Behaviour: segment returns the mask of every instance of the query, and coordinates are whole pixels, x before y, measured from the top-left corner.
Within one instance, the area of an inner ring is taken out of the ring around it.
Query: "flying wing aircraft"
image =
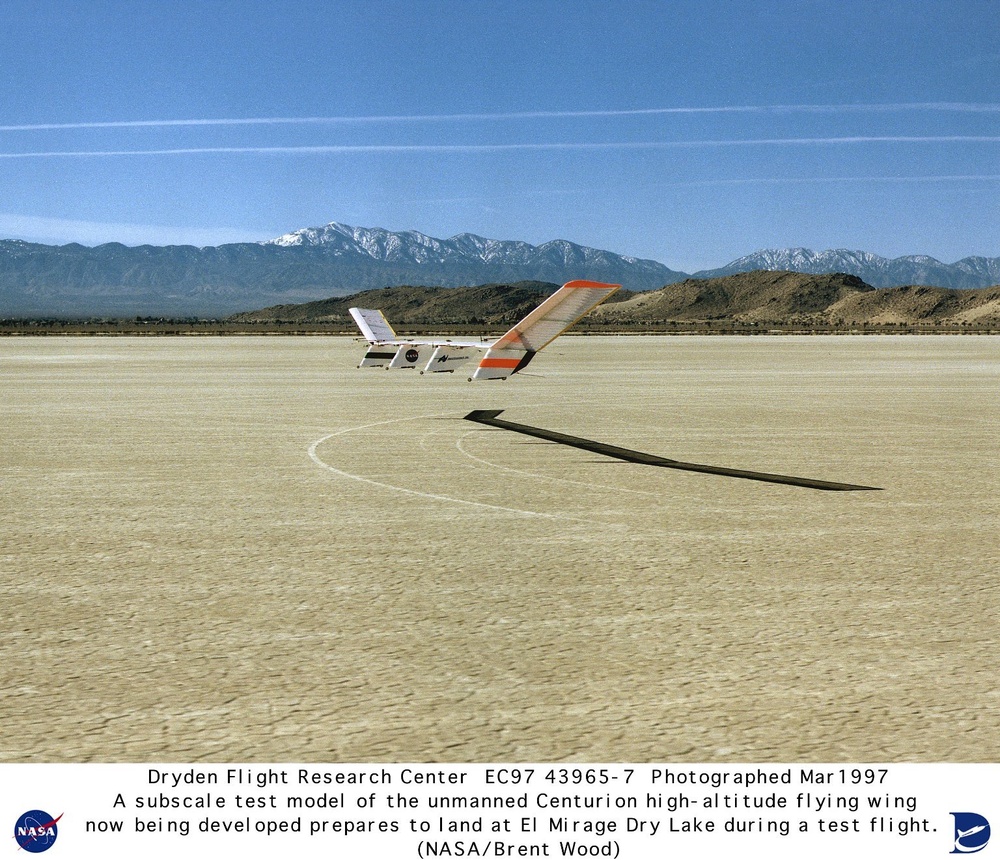
[[[473,367],[466,362],[476,361],[476,366],[468,380],[504,379],[522,370],[539,351],[620,288],[620,285],[580,280],[568,282],[495,341],[418,340],[398,338],[380,310],[353,308],[348,309],[370,346],[358,367],[421,368],[421,372],[453,372],[463,367]]]

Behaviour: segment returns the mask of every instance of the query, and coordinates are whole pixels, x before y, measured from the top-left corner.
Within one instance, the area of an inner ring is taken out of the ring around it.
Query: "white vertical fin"
[[[426,344],[404,342],[399,345],[395,354],[388,366],[389,370],[400,369],[413,368],[417,366],[423,356],[425,360],[428,355],[432,352],[433,346]]]
[[[368,343],[393,342],[396,338],[396,334],[380,310],[353,308],[348,309]]]
[[[469,346],[459,346],[443,344],[436,347],[422,372],[453,372],[473,358],[474,348]]]

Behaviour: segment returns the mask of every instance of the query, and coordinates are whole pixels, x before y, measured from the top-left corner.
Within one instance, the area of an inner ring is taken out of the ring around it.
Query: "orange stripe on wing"
[[[517,367],[521,360],[520,358],[497,358],[486,358],[482,359],[479,365],[480,368],[506,368],[513,369]]]
[[[588,289],[599,288],[609,288],[613,287],[617,290],[622,285],[582,280],[577,280],[568,282],[563,285],[566,288],[584,288]]]

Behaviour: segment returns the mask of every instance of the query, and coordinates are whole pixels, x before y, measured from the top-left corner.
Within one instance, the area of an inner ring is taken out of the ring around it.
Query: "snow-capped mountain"
[[[466,233],[442,241],[414,231],[398,232],[332,223],[322,227],[305,228],[267,242],[230,244],[217,247],[167,246],[128,247],[115,242],[91,248],[76,244],[53,246],[0,240],[0,316],[170,315],[224,315],[280,303],[301,302],[404,284],[436,286],[453,286],[530,281],[561,283],[580,278],[620,283],[633,290],[655,289],[687,277],[657,262],[628,257],[559,240],[535,246],[525,242],[492,240]]]
[[[720,277],[738,273],[759,270],[790,271],[814,274],[837,272],[855,275],[875,287],[889,287],[903,285],[930,285],[964,289],[982,287],[1000,283],[1000,258],[969,257],[952,264],[946,264],[932,257],[924,255],[902,256],[891,260],[869,252],[842,249],[817,252],[803,248],[761,250],[740,258],[722,268],[698,272],[694,277],[701,278]]]
[[[168,315],[173,316],[223,315],[283,303],[308,301],[398,285],[454,286],[537,281],[559,284],[577,278],[619,283],[631,290],[654,290],[690,277],[655,261],[625,256],[559,239],[535,246],[526,242],[488,239],[467,232],[442,240],[414,231],[395,232],[378,228],[353,227],[335,222],[319,227],[304,228],[263,243],[243,243],[201,248],[189,246],[127,246],[114,242],[92,248],[76,244],[53,246],[0,239],[0,316]],[[970,257],[949,265],[927,256],[902,257],[892,260],[861,251],[815,251],[797,248],[756,252],[714,271],[702,271],[691,277],[702,279],[761,269],[792,271],[813,274],[836,272],[855,275],[872,286],[923,285],[968,289],[1000,284],[1000,258]]]
[[[380,262],[422,265],[475,264],[508,267],[585,267],[592,272],[588,277],[598,280],[600,272],[628,271],[627,280],[638,280],[659,286],[687,277],[684,273],[674,271],[659,263],[587,247],[563,240],[555,240],[537,246],[521,241],[488,239],[471,233],[462,233],[445,240],[431,237],[415,231],[394,232],[379,228],[363,228],[332,222],[324,226],[304,228],[263,243],[287,248],[302,247],[318,249],[334,257],[366,257]],[[533,279],[540,279],[542,272],[537,272]]]
[[[633,289],[650,289],[683,280],[687,275],[650,260],[644,260],[578,245],[564,240],[554,240],[537,246],[521,241],[492,240],[465,232],[444,241],[415,231],[394,232],[379,228],[361,228],[332,222],[324,226],[304,228],[263,243],[275,246],[309,248],[340,259],[368,259],[388,264],[416,265],[437,282],[452,285],[470,281],[440,279],[443,273],[434,271],[438,266],[453,270],[479,264],[494,272],[479,280],[531,279],[559,281],[559,267],[588,272],[587,278],[619,281]],[[818,252],[804,248],[762,250],[740,258],[722,268],[697,272],[692,278],[710,278],[763,269],[818,274],[836,272],[856,275],[873,286],[933,285],[957,288],[976,288],[1000,283],[1000,258],[970,257],[949,265],[927,255],[915,255],[889,259],[870,252],[838,249]]]

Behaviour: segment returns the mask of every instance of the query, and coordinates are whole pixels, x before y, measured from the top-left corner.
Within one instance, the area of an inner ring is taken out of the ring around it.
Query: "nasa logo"
[[[58,834],[57,822],[61,819],[62,815],[54,818],[46,812],[39,810],[31,810],[21,815],[17,820],[14,830],[14,837],[21,849],[33,853],[40,853],[46,851],[54,845]]]
[[[975,853],[985,848],[990,838],[990,825],[987,819],[979,814],[967,812],[953,812],[955,833],[954,848],[950,853]]]
[[[419,352],[415,349],[411,349],[406,350],[405,357],[406,361],[410,363],[414,363],[418,360],[419,356]]]

